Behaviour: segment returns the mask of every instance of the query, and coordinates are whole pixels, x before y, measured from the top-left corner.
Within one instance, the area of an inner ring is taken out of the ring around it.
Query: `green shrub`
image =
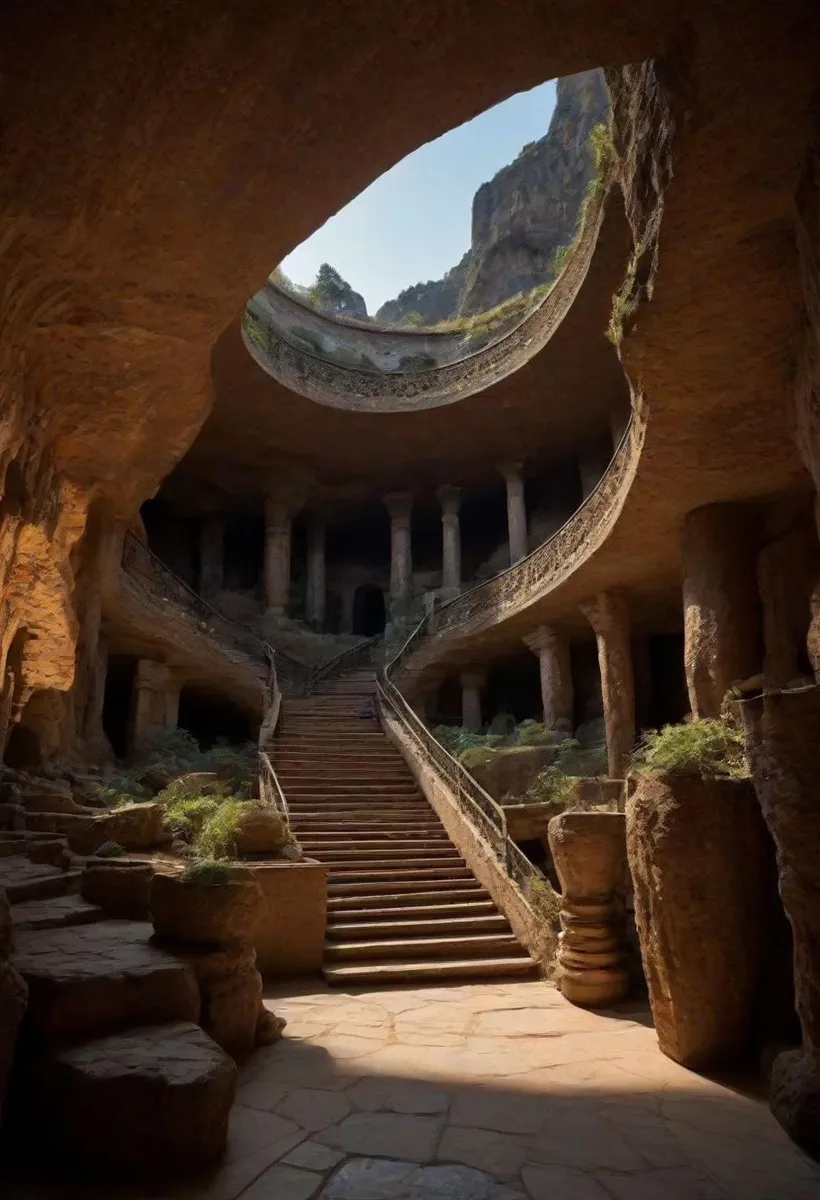
[[[205,859],[220,860],[234,856],[236,852],[235,840],[236,834],[246,809],[245,803],[237,799],[228,799],[219,804],[216,810],[204,822],[195,840],[194,847],[197,858]]]
[[[585,747],[576,739],[566,738],[557,745],[554,765],[556,769],[569,776],[584,778],[594,777],[607,774],[608,766],[606,748],[601,746]]]
[[[472,771],[477,767],[486,766],[492,759],[496,751],[492,748],[480,745],[474,745],[458,752],[457,757],[467,771]]]
[[[538,774],[529,787],[523,799],[525,803],[555,803],[568,801],[576,782],[576,778],[562,771],[553,765]]]
[[[103,781],[91,783],[88,788],[88,799],[93,804],[99,804],[111,808],[116,808],[135,803],[148,801],[152,799],[152,794],[150,790],[125,773],[111,776]]]
[[[543,723],[533,720],[525,720],[518,725],[516,732],[518,744],[524,746],[535,746],[547,743],[551,740],[550,735]]]
[[[238,864],[227,861],[218,861],[206,859],[200,859],[188,865],[179,877],[181,882],[194,884],[202,886],[225,886],[231,879],[231,872]]]
[[[112,858],[120,856],[125,853],[124,847],[117,842],[109,840],[104,842],[101,846],[96,849],[95,854],[97,857]]]
[[[596,125],[589,134],[587,143],[592,157],[596,173],[599,178],[608,174],[616,159],[611,127],[608,122],[603,121]]]
[[[657,731],[646,731],[633,757],[633,765],[640,771],[655,771],[678,775],[699,776],[748,777],[749,770],[744,751],[744,740],[742,732],[727,721],[719,718],[704,718],[677,725],[668,725]]]

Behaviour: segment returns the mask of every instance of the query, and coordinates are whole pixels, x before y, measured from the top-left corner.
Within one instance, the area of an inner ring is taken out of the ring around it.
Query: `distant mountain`
[[[401,325],[410,314],[419,314],[425,324],[484,311],[521,292],[526,292],[554,278],[555,251],[573,241],[580,204],[595,170],[587,141],[593,128],[607,117],[610,102],[602,70],[596,69],[557,80],[557,102],[546,136],[524,147],[515,160],[478,189],[473,200],[471,248],[442,279],[414,285],[380,307],[376,314],[377,321]]]

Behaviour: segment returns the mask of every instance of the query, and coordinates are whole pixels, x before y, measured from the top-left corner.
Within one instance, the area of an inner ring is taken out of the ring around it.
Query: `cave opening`
[[[39,738],[34,731],[20,723],[12,726],[6,744],[4,759],[5,765],[19,770],[29,770],[38,768],[43,763]]]
[[[27,497],[27,492],[23,472],[16,459],[12,459],[9,463],[6,471],[2,495],[0,499],[0,526],[5,518],[19,517],[22,513]]]
[[[257,587],[261,579],[265,538],[263,515],[250,513],[233,516],[226,524],[224,540],[224,587],[230,590],[251,590]]]
[[[650,687],[646,718],[647,727],[655,729],[670,724],[680,723],[689,711],[689,702],[685,674],[684,635],[680,633],[655,635],[648,638]]]
[[[110,655],[105,680],[102,716],[103,730],[117,758],[125,758],[128,752],[129,734],[129,726],[137,661],[136,656],[122,655]]]
[[[190,685],[181,689],[179,701],[178,727],[185,730],[193,736],[203,750],[208,750],[219,742],[226,742],[232,745],[238,745],[252,740],[254,733],[249,716],[241,707],[214,690]]]
[[[386,614],[383,590],[376,584],[362,584],[355,591],[353,611],[353,633],[360,636],[373,637],[383,632],[386,624]]]

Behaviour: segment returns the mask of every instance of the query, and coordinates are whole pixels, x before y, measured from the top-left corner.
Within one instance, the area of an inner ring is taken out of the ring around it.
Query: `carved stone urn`
[[[741,700],[739,704],[754,784],[763,814],[776,846],[779,892],[793,932],[795,1004],[801,1027],[802,1048],[780,1054],[774,1061],[770,1082],[770,1103],[775,1116],[797,1143],[815,1156],[820,1154],[820,898],[820,686],[813,685],[784,691],[774,691]]]
[[[571,1002],[584,1007],[603,1007],[622,999],[629,990],[629,974],[625,964],[626,955],[615,900],[615,891],[625,874],[625,819],[622,813],[566,812],[549,820],[548,840],[561,886],[560,932],[557,956],[560,990]]]

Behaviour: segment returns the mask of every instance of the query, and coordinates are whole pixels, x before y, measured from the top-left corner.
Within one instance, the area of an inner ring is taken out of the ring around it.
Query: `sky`
[[[545,135],[555,104],[555,84],[552,80],[528,92],[518,94],[413,152],[376,180],[289,255],[280,266],[296,284],[311,284],[321,263],[329,261],[365,300],[370,314],[410,284],[439,278],[458,262],[470,245],[472,199],[477,188],[514,159],[524,145]]]

